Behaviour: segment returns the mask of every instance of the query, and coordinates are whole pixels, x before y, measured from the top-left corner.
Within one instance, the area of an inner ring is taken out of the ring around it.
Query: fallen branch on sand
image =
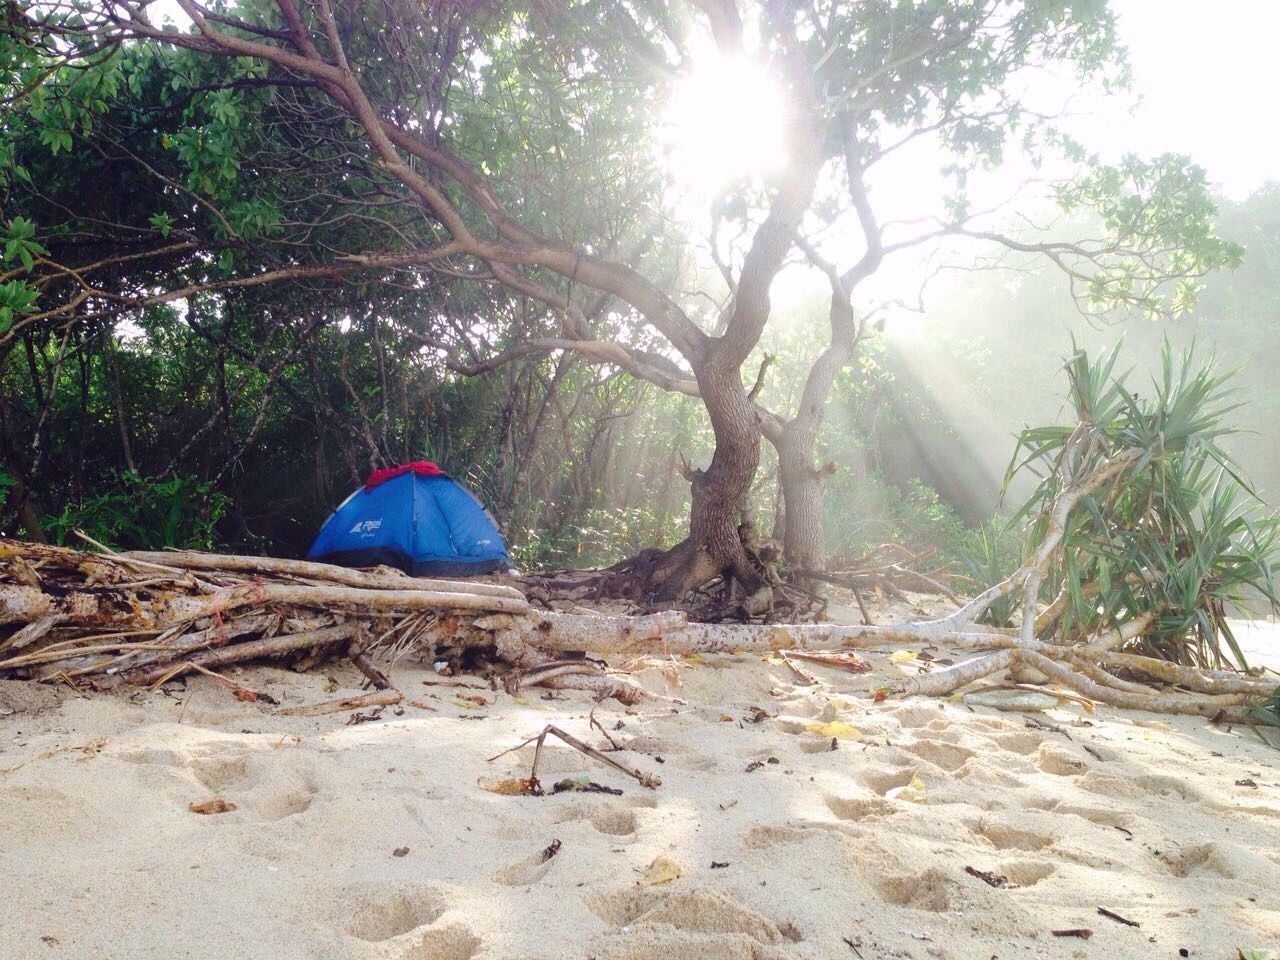
[[[537,743],[528,782],[538,784],[537,770],[545,740],[548,735],[554,736],[575,749],[590,757],[615,769],[622,773],[639,781],[643,786],[653,789],[661,785],[661,780],[636,768],[630,768],[611,758],[554,725],[547,725],[540,733],[490,758],[489,763],[526,746],[531,743]]]
[[[403,698],[401,692],[394,690],[382,690],[368,694],[341,698],[320,703],[283,709],[276,711],[277,715],[290,716],[311,717],[375,706],[391,706],[400,703]]]

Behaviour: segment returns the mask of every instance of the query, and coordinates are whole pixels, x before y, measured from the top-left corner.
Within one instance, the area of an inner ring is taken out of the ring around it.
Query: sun
[[[708,52],[695,58],[695,66],[674,88],[663,118],[663,145],[674,181],[681,190],[699,196],[711,196],[733,180],[767,174],[781,167],[786,158],[783,139],[784,99],[780,85],[761,65],[743,57]]]

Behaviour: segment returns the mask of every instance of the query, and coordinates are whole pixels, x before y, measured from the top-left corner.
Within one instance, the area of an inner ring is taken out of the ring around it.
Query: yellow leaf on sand
[[[643,885],[655,885],[670,882],[681,876],[681,869],[679,865],[665,856],[659,856],[643,869],[639,883]]]
[[[700,664],[704,662],[702,656],[696,651],[691,651],[682,655],[681,659],[685,662],[691,664]]]
[[[727,714],[722,714],[718,717],[720,722],[732,722],[733,718]]]
[[[887,799],[893,799],[922,804],[926,802],[926,792],[924,784],[914,775],[908,784],[889,790],[885,795]]]
[[[893,652],[889,656],[889,660],[894,663],[906,663],[916,659],[916,652],[909,650],[898,650]]]
[[[805,729],[824,738],[836,738],[845,739],[855,737],[859,735],[858,729],[849,723],[842,721],[830,721],[826,722],[813,722],[806,724]]]

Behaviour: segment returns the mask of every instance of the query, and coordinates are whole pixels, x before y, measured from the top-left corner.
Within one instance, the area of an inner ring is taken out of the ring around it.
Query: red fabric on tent
[[[417,460],[393,466],[375,469],[368,474],[364,487],[366,491],[383,482],[395,476],[408,472],[423,475],[443,475],[444,471],[435,463],[425,460]]]

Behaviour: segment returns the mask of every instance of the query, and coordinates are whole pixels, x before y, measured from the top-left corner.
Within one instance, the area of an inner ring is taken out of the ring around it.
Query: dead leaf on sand
[[[656,885],[670,882],[680,877],[682,872],[680,866],[672,860],[664,856],[658,856],[641,871],[641,879],[637,882],[643,885]]]
[[[505,777],[503,778],[478,778],[477,785],[482,789],[496,794],[512,796],[542,796],[542,790],[538,778]]]
[[[188,808],[190,812],[205,815],[219,814],[234,811],[238,808],[234,803],[221,797],[217,797],[208,800],[190,803]]]

